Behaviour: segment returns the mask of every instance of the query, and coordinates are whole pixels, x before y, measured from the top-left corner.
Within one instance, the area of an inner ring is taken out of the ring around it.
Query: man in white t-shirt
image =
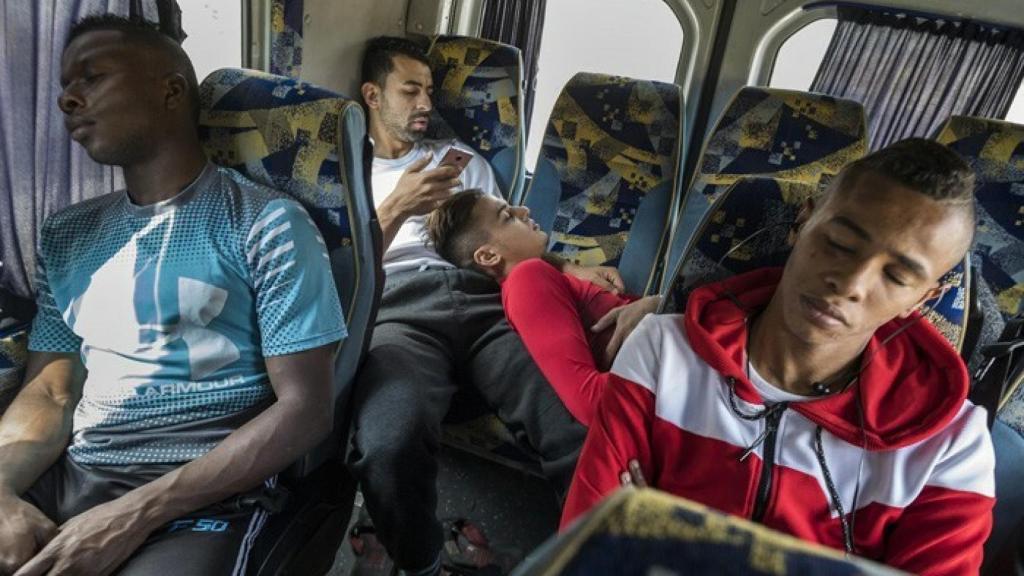
[[[443,259],[425,242],[424,217],[457,190],[477,188],[490,195],[501,196],[489,164],[477,154],[462,168],[441,164],[452,145],[471,154],[469,147],[455,141],[425,140],[431,114],[432,75],[423,49],[407,39],[382,37],[371,40],[364,55],[361,93],[368,111],[370,133],[374,147],[372,190],[385,244],[384,266],[387,279],[368,356],[357,380],[354,403],[355,428],[350,466],[361,486],[377,535],[399,568],[408,574],[439,574],[443,534],[435,513],[437,464],[442,422],[453,395],[461,387],[472,387],[511,429],[520,431],[538,453],[545,472],[561,490],[567,486],[586,429],[572,418],[532,361],[521,342],[504,319],[499,287],[492,279],[474,271],[457,269]],[[581,268],[557,261],[562,270],[612,289],[622,289],[618,274],[613,268]]]

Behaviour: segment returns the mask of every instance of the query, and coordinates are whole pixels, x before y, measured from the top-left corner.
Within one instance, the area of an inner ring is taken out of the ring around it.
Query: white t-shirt
[[[772,384],[763,378],[756,370],[751,363],[749,366],[749,374],[750,380],[756,390],[763,400],[765,404],[775,404],[781,402],[803,402],[817,399],[816,397],[806,396],[795,394],[782,389]]]
[[[429,266],[453,267],[450,263],[441,258],[427,242],[425,231],[426,216],[413,216],[404,222],[383,257],[383,266],[386,274]],[[469,147],[455,140],[424,140],[419,142],[404,156],[395,159],[373,158],[372,181],[374,204],[377,208],[394,190],[401,176],[410,165],[427,154],[433,155],[433,159],[424,170],[435,169],[453,144],[463,151],[472,152]],[[452,189],[453,193],[465,189],[477,188],[494,197],[502,197],[491,168],[485,159],[473,152],[473,156],[460,176],[463,185]]]

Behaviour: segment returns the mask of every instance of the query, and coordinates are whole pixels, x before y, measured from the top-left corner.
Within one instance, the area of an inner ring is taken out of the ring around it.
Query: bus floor
[[[480,527],[502,565],[515,566],[556,531],[560,510],[554,491],[540,478],[514,470],[447,446],[442,446],[439,458],[438,497],[438,518],[465,518]],[[344,542],[337,554],[329,576],[390,576],[391,563],[375,564],[364,561],[358,563],[349,542]],[[361,494],[357,494],[350,527],[366,520]]]

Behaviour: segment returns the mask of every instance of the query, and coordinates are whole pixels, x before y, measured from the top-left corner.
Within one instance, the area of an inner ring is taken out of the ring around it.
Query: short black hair
[[[387,75],[394,69],[393,58],[397,56],[404,56],[420,62],[429,67],[430,63],[426,52],[422,46],[416,42],[406,38],[387,36],[381,36],[370,39],[367,43],[362,63],[361,76],[361,83],[373,82],[383,87]]]
[[[133,43],[155,50],[166,56],[181,73],[185,77],[188,87],[190,110],[194,121],[198,125],[199,111],[199,89],[198,82],[192,62],[177,40],[161,31],[158,24],[141,19],[132,19],[109,13],[87,15],[74,23],[64,45],[65,49],[77,38],[87,33],[95,31],[118,31],[123,33],[126,42]]]
[[[922,138],[908,138],[889,145],[845,166],[833,181],[829,189],[829,194],[842,193],[850,189],[867,173],[875,174],[920,193],[936,201],[944,203],[962,211],[965,219],[971,222],[971,238],[973,243],[975,215],[975,173],[961,156],[942,144]]]
[[[489,233],[474,222],[473,213],[476,204],[485,196],[481,189],[469,189],[452,195],[428,216],[426,227],[428,237],[439,255],[459,268],[477,268],[472,255],[488,239]]]
[[[956,153],[940,143],[922,138],[909,138],[889,145],[845,166],[839,175],[837,186],[844,189],[855,182],[863,173],[870,172],[884,177],[935,200],[974,205],[975,175],[970,166]]]

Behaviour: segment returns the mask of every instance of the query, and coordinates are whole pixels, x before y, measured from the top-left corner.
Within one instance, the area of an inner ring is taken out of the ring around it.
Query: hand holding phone
[[[448,149],[438,166],[444,166],[448,165],[457,168],[460,173],[465,169],[474,154],[453,146]]]

